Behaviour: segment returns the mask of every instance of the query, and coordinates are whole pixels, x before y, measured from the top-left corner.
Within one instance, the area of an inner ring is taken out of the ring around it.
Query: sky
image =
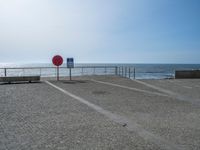
[[[51,62],[52,57],[57,54],[62,55],[64,59],[68,57],[74,57],[76,63],[185,63],[200,63],[200,0],[0,0],[0,63],[46,63]]]

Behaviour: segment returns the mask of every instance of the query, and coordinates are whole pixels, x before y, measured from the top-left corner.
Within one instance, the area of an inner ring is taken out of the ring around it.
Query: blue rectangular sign
[[[72,58],[67,58],[67,68],[74,68],[74,59]]]

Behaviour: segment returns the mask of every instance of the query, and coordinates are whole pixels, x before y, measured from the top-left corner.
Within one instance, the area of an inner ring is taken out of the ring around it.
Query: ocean
[[[117,73],[119,75],[139,79],[160,79],[173,78],[175,74],[175,70],[200,70],[200,64],[95,64],[90,63],[86,64],[75,64],[75,68],[73,69],[72,70],[72,76],[91,75],[113,75]],[[39,75],[43,77],[52,77],[56,76],[57,69],[51,64],[44,63],[22,64],[5,64],[0,63],[0,76],[5,76],[5,69],[3,68],[7,68],[6,71],[6,76],[18,76],[35,75]],[[66,68],[66,64],[63,64],[60,69],[60,76],[69,76],[69,69]],[[115,66],[118,66],[117,71],[115,67]]]

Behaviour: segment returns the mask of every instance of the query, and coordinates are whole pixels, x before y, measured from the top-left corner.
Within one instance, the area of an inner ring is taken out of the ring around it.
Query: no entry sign
[[[63,58],[59,55],[57,55],[53,57],[52,61],[55,66],[59,66],[62,65],[63,62]]]

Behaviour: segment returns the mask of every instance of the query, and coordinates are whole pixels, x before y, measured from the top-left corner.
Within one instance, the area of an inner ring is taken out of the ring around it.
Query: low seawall
[[[175,78],[178,79],[183,79],[192,78],[190,79],[196,78],[200,78],[200,70],[177,70],[179,71],[175,71]]]

